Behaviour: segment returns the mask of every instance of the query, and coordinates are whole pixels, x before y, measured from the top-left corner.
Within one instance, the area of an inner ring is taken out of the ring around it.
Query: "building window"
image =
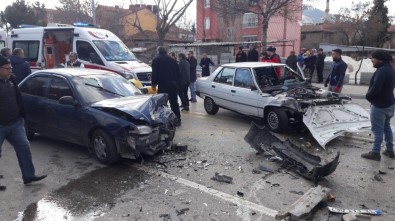
[[[204,6],[205,8],[209,8],[210,6],[210,0],[204,0]]]
[[[245,42],[257,41],[257,35],[249,35],[245,36],[242,36],[242,40]]]
[[[210,18],[205,18],[204,22],[204,26],[205,30],[211,29],[210,28]]]
[[[257,27],[258,23],[258,15],[254,13],[245,13],[243,16],[243,25],[242,23],[243,28]]]
[[[252,6],[256,6],[258,4],[258,0],[249,0],[249,5]]]

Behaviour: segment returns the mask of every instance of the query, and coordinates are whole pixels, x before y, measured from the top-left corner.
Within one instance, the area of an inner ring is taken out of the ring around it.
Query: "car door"
[[[252,74],[249,68],[237,68],[235,72],[234,82],[234,86],[231,92],[232,95],[231,100],[233,105],[232,109],[238,112],[248,115],[255,116],[259,116],[258,107],[258,101],[262,98],[258,90]]]
[[[77,96],[74,96],[71,88],[66,78],[59,76],[54,75],[51,80],[49,85],[45,111],[46,119],[45,123],[47,127],[47,133],[54,137],[71,142],[76,143],[81,143],[82,139],[80,129],[81,116],[83,116],[82,109],[79,105],[64,105],[59,103],[59,99],[64,96],[71,96],[75,98]]]
[[[232,98],[233,82],[234,78],[235,68],[228,67],[224,67],[216,76],[211,84],[212,90],[211,96],[214,100],[217,105],[226,108],[232,109],[233,104],[232,103]]]
[[[25,122],[29,130],[34,132],[41,133],[46,130],[45,119],[45,115],[44,111],[46,107],[45,96],[50,83],[51,76],[47,74],[37,74],[31,77],[30,77],[24,81],[19,86],[22,94],[24,105],[25,112],[26,116]]]

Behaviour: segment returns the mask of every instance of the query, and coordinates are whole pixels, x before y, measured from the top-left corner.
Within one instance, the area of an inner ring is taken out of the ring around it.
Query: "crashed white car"
[[[305,81],[304,77],[283,64],[259,62],[243,62],[220,65],[210,76],[198,79],[196,83],[196,89],[198,96],[204,99],[204,107],[207,113],[213,115],[217,113],[220,107],[264,120],[266,126],[273,132],[282,132],[291,126],[296,125],[302,122],[305,124],[319,144],[323,147],[330,141],[344,132],[351,132],[370,127],[369,113],[359,105],[351,102],[351,98],[345,95],[331,92],[315,87]],[[282,73],[281,78],[277,77],[276,71]]]

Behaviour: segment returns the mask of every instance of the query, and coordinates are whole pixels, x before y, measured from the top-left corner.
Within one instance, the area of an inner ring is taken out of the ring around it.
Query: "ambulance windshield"
[[[135,61],[136,59],[135,55],[130,51],[129,50],[126,45],[125,45],[121,42],[117,41],[103,40],[94,40],[93,42],[104,57],[107,61]]]

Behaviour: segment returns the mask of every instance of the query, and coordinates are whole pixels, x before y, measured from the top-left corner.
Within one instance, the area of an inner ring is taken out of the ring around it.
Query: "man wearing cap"
[[[373,65],[377,69],[371,79],[370,82],[368,91],[365,98],[371,103],[371,109],[370,113],[371,127],[374,137],[373,147],[370,152],[362,154],[361,157],[372,160],[380,161],[381,157],[380,153],[381,149],[381,145],[384,137],[386,149],[382,154],[390,158],[394,158],[393,141],[393,135],[390,121],[394,114],[395,106],[395,100],[393,92],[395,85],[395,72],[390,63],[393,61],[392,55],[382,50],[377,50],[372,53],[371,58]]]
[[[12,70],[11,61],[7,58],[0,56],[0,158],[1,156],[1,148],[5,139],[12,145],[16,153],[19,165],[22,173],[23,183],[27,184],[44,179],[47,175],[39,176],[35,176],[35,169],[32,160],[32,156],[30,150],[30,145],[25,132],[24,123],[24,111],[21,94],[11,71]]]
[[[330,74],[327,78],[324,84],[325,87],[328,87],[328,90],[334,92],[341,93],[342,88],[346,70],[347,68],[347,64],[343,61],[341,56],[342,54],[342,50],[340,49],[336,49],[332,50],[332,55],[333,61],[332,70]],[[329,88],[328,86],[329,83]]]
[[[247,60],[247,54],[243,51],[243,47],[241,46],[240,45],[239,50],[236,55],[236,62],[246,62]]]
[[[271,46],[267,48],[267,52],[270,60],[274,63],[281,63],[281,60],[278,54],[274,53],[276,52],[276,48]],[[281,74],[281,68],[279,67],[277,67],[276,70],[277,77],[280,78]]]

